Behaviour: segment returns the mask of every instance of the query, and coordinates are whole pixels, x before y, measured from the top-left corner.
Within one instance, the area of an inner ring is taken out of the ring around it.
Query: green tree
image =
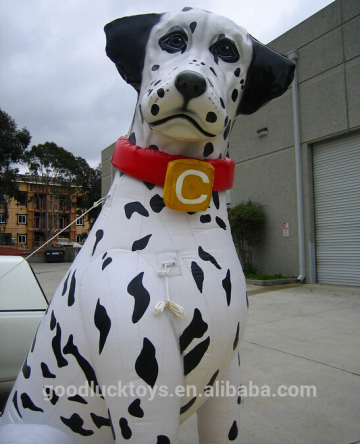
[[[37,189],[35,200],[36,207],[44,210],[44,223],[45,240],[49,239],[60,229],[59,220],[70,206],[78,207],[78,215],[92,207],[94,202],[101,198],[101,168],[99,164],[96,168],[91,168],[83,157],[76,157],[70,152],[52,142],[46,142],[33,147],[25,153],[24,160],[32,177]],[[97,207],[86,215],[91,227],[96,220],[101,208]],[[75,201],[74,194],[78,195]]]
[[[34,145],[24,155],[24,161],[28,169],[34,183],[36,189],[34,206],[35,204],[35,209],[41,210],[41,221],[44,225],[45,241],[49,240],[60,228],[64,228],[60,224],[60,218],[64,218],[65,224],[67,220],[64,216],[69,207],[77,205],[72,196],[75,195],[77,163],[75,156],[71,153],[53,142],[45,142],[44,144]]]
[[[22,161],[23,156],[26,149],[30,143],[31,137],[29,131],[25,128],[18,130],[14,119],[13,119],[5,112],[0,109],[0,210],[4,215],[5,223],[1,225],[4,232],[6,229],[6,225],[9,215],[8,210],[8,206],[11,199],[18,196],[19,190],[16,180],[19,171],[16,164]]]
[[[232,234],[242,265],[244,272],[254,272],[255,268],[252,261],[252,254],[254,246],[260,242],[261,238],[261,234],[265,220],[265,216],[263,206],[259,203],[248,200],[247,202],[243,201],[229,210],[229,218]]]
[[[80,188],[81,196],[78,206],[82,213],[88,210],[93,206],[94,202],[98,201],[101,197],[101,164],[99,164],[94,168],[89,166],[85,159],[76,156],[77,165],[76,176],[77,183]],[[92,227],[101,210],[101,206],[98,206],[87,213],[86,217],[91,227]]]

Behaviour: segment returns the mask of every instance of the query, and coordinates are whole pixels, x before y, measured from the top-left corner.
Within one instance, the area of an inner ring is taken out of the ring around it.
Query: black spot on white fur
[[[122,417],[121,419],[120,417],[119,423],[121,431],[122,436],[125,440],[129,440],[131,438],[132,434],[132,432],[128,424],[128,421],[125,419],[127,418]]]
[[[134,132],[132,132],[129,138],[129,140],[132,144],[136,145],[136,136]]]
[[[196,401],[196,397],[195,397],[191,399],[187,404],[180,408],[180,415],[185,413],[186,411],[190,409],[195,402]]]
[[[36,332],[31,348],[31,353],[33,352],[35,347],[37,335],[40,325],[39,325]]]
[[[39,407],[36,406],[31,399],[27,393],[22,393],[20,397],[22,402],[22,405],[24,409],[28,409],[35,412],[44,412],[44,410]]]
[[[21,419],[22,417],[22,416],[19,409],[17,399],[17,392],[16,390],[13,396],[12,401],[17,412],[20,417]]]
[[[116,440],[116,436],[112,421],[111,416],[110,410],[108,408],[108,414],[110,422],[112,434],[114,441]]]
[[[103,426],[107,426],[110,427],[111,425],[110,419],[105,417],[99,416],[94,413],[90,413],[91,419],[92,417],[93,422],[98,429],[99,429]]]
[[[184,363],[184,373],[185,377],[187,375],[198,366],[201,361],[209,346],[210,342],[210,337],[207,337],[206,339],[193,348],[190,352],[185,355],[183,359]]]
[[[220,207],[219,195],[217,191],[213,191],[215,192],[212,192],[212,196],[214,204],[216,208],[217,209],[221,208]]]
[[[170,441],[170,440],[167,436],[163,435],[159,435],[157,436],[157,440],[156,444],[171,444]]]
[[[151,190],[155,187],[155,184],[154,184],[147,182],[143,182],[148,189]]]
[[[92,255],[94,255],[96,248],[98,244],[103,237],[104,233],[102,229],[96,231],[96,240],[93,248]]]
[[[112,258],[110,257],[109,257],[105,260],[104,261],[102,265],[102,271],[112,262]]]
[[[77,402],[83,404],[88,404],[88,403],[84,398],[79,395],[76,395],[68,397],[68,400],[73,402]]]
[[[132,246],[132,251],[137,251],[145,249],[148,244],[149,241],[152,234],[150,234],[138,240],[134,241],[133,245]]]
[[[94,434],[93,430],[88,430],[83,428],[84,420],[76,413],[74,413],[70,418],[66,418],[62,416],[60,416],[61,421],[75,433],[79,434],[82,436],[90,436]]]
[[[75,301],[75,296],[76,280],[76,276],[75,278],[76,269],[73,273],[70,284],[69,292],[68,297],[68,305],[69,307],[73,305]]]
[[[212,143],[210,142],[206,144],[204,148],[204,152],[203,155],[204,157],[208,157],[210,155],[214,152],[214,147]]]
[[[69,276],[70,278],[71,270],[68,274],[63,286],[62,296],[64,296],[67,290],[67,287]],[[94,250],[95,252],[96,245],[95,243]]]
[[[127,203],[124,207],[125,214],[128,220],[129,219],[130,219],[134,213],[138,213],[142,216],[147,217],[149,216],[149,214],[145,207],[139,202],[138,201],[134,201],[134,202]]]
[[[47,395],[47,399],[51,402],[52,405],[56,405],[59,399],[59,397],[55,391],[49,387],[44,387],[45,391]]]
[[[111,327],[111,321],[108,315],[105,307],[100,304],[100,299],[98,299],[94,315],[94,323],[96,327],[100,332],[99,343],[99,355],[101,354]]]
[[[239,340],[240,323],[238,321],[237,328],[237,329],[233,345],[233,350],[235,350],[238,344]]]
[[[128,409],[129,414],[132,416],[136,417],[141,418],[144,416],[144,412],[140,406],[141,402],[142,401],[138,398],[131,403]]]
[[[199,246],[198,251],[199,256],[202,260],[206,261],[210,261],[217,269],[221,269],[220,265],[219,265],[214,257],[209,253],[204,250],[203,249],[201,246]]]
[[[52,340],[52,347],[57,363],[58,367],[61,368],[68,365],[68,361],[63,357],[61,350],[61,328],[58,322],[57,324],[56,330],[56,334],[55,336]]]
[[[190,323],[185,329],[180,337],[179,341],[180,347],[180,353],[182,354],[185,350],[195,338],[200,338],[204,335],[208,328],[208,324],[202,320],[202,316],[200,311],[196,308],[194,311],[193,319]]]
[[[213,385],[219,373],[219,368],[213,375],[207,384],[204,389],[204,392],[206,392],[210,390],[210,389]]]
[[[158,364],[156,358],[156,351],[154,346],[149,339],[145,337],[143,341],[143,347],[140,354],[137,359],[135,365],[135,370],[138,376],[142,379],[153,388],[156,382],[158,375]]]
[[[48,367],[46,363],[42,362],[41,365],[41,369],[43,377],[46,378],[52,379],[56,378],[56,375],[52,373],[51,372]]]
[[[228,435],[228,439],[231,441],[233,441],[237,438],[238,434],[238,430],[237,423],[238,422],[234,421]]]
[[[150,206],[152,210],[156,213],[160,213],[163,209],[165,206],[163,199],[160,195],[156,194],[150,200]]]
[[[203,223],[207,223],[211,222],[211,215],[207,214],[205,215],[201,215],[200,218],[200,222]]]
[[[79,366],[84,373],[89,385],[95,393],[98,392],[102,398],[102,393],[99,384],[98,384],[95,372],[93,368],[90,364],[79,352],[77,347],[73,341],[73,335],[70,335],[67,343],[63,349],[63,354],[70,354],[74,356]]]
[[[226,295],[227,305],[229,306],[231,302],[231,293],[232,287],[230,274],[230,270],[228,268],[226,276],[223,280],[222,283],[222,285],[226,293]]]
[[[197,25],[197,22],[192,22],[189,27],[190,27],[191,32],[194,33],[195,30]]]
[[[133,296],[135,300],[133,313],[132,317],[132,321],[135,325],[142,317],[146,311],[149,305],[150,301],[150,297],[149,293],[143,285],[142,280],[145,272],[141,272],[130,282],[127,288],[128,293]]]
[[[197,287],[200,292],[202,293],[204,277],[204,273],[200,266],[194,261],[192,261],[191,266],[191,271]]]
[[[228,136],[231,128],[231,120],[230,120],[224,132],[223,137],[225,141]]]
[[[139,111],[141,119],[142,124],[144,124],[144,119],[142,111],[141,105],[139,105]]]
[[[217,76],[217,75],[215,71],[211,66],[210,69],[215,76],[216,78]]]
[[[226,230],[226,224],[221,218],[217,216],[215,220],[219,227],[225,230]]]
[[[52,311],[51,315],[50,326],[50,330],[53,331],[55,329],[56,325],[56,319],[54,313],[54,311]],[[70,273],[69,274],[70,276]]]
[[[30,366],[28,366],[27,361],[27,356],[22,367],[22,372],[25,379],[29,379],[30,378],[31,370]]]

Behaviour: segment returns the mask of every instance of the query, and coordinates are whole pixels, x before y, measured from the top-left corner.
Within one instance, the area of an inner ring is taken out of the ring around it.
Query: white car
[[[43,292],[39,283],[29,264],[23,258],[16,256],[0,256],[0,382],[15,380],[29,350],[39,324],[49,304],[48,300]]]
[[[58,246],[66,247],[81,248],[82,245],[76,242],[71,241],[67,238],[57,238],[55,242],[55,245]]]

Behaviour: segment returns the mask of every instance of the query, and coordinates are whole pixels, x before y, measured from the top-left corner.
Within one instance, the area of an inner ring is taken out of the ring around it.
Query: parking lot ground
[[[239,433],[242,444],[328,444],[332,443],[347,444],[360,443],[360,287],[316,285],[288,285],[261,289],[254,286],[248,288],[250,308],[245,334],[240,346],[243,392],[241,407],[242,418]],[[31,264],[49,300],[71,264]],[[196,414],[180,426],[180,444],[198,444]],[[7,390],[12,386],[8,383]]]

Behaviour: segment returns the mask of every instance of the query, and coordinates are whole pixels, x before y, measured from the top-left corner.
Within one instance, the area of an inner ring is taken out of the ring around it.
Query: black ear
[[[253,57],[248,71],[243,93],[238,109],[238,114],[252,114],[265,104],[273,99],[282,95],[287,89],[291,83],[294,76],[295,64],[286,57],[259,42],[250,35],[253,46]]]
[[[104,27],[107,41],[106,48],[106,52],[108,56],[116,65],[119,72],[126,82],[130,84],[138,91],[140,90],[145,54],[146,45],[151,31],[154,25],[159,22],[162,14],[146,14],[134,16],[126,17],[115,20]]]

